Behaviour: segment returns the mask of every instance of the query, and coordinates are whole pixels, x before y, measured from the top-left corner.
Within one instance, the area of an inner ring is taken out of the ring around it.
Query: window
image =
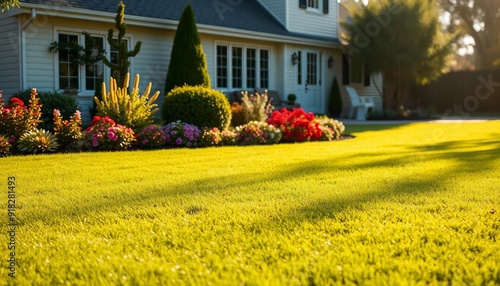
[[[216,60],[217,58],[216,68],[217,88],[228,89],[242,89],[265,88],[269,88],[270,72],[270,51],[267,49],[253,48],[240,46],[224,45],[217,45],[216,52]]]
[[[321,10],[324,14],[329,14],[329,1],[331,0],[299,0],[299,8],[304,9],[311,12],[320,13]]]
[[[60,49],[55,55],[57,63],[56,67],[57,69],[56,85],[59,90],[76,90],[82,93],[89,92],[94,92],[105,78],[111,76],[109,68],[106,67],[102,61],[94,61],[101,51],[109,51],[105,56],[113,63],[117,63],[118,51],[110,47],[105,38],[104,32],[102,35],[91,34],[85,34],[80,32],[59,32],[57,35],[57,41],[60,43],[67,43],[73,46],[80,46],[84,48],[86,52],[85,60],[78,57],[78,53],[76,49]],[[125,40],[127,45],[130,40]],[[84,64],[80,61],[85,61]]]
[[[228,86],[228,73],[227,69],[228,63],[227,59],[228,57],[228,47],[226,46],[217,46],[217,87],[222,88],[227,88]]]
[[[79,90],[79,69],[78,56],[75,51],[68,49],[58,51],[59,71],[59,89],[66,90],[73,90],[71,89]],[[58,39],[58,43],[75,44],[79,43],[79,35],[63,34],[59,34]]]
[[[269,51],[267,50],[261,50],[260,53],[260,87],[263,88],[268,88],[269,86]]]
[[[307,8],[319,9],[319,0],[307,0]]]
[[[232,50],[232,87],[235,88],[242,88],[242,78],[243,56],[243,49],[240,47],[233,47]]]
[[[247,88],[255,88],[256,86],[256,77],[257,79],[256,70],[256,65],[257,67],[256,60],[256,49],[252,49],[250,47],[247,51]]]
[[[362,84],[363,82],[363,66],[362,62],[359,58],[359,57],[353,55],[350,59],[350,83],[355,84]]]
[[[318,55],[315,53],[307,53],[307,84],[313,85],[317,85],[318,83]]]
[[[87,64],[85,67],[85,90],[95,90],[100,87],[98,86],[104,79],[104,64],[101,59],[100,61],[96,62],[92,64]],[[92,51],[92,57],[97,58],[99,51],[104,50],[104,37],[91,37],[89,42],[86,41],[85,46]]]

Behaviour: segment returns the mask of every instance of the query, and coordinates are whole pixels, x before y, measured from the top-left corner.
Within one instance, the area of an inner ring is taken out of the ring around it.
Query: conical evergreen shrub
[[[172,48],[170,61],[165,86],[165,96],[175,87],[180,87],[185,85],[210,87],[210,79],[207,68],[206,58],[198,33],[192,7],[189,3],[185,8],[180,19],[174,40]]]

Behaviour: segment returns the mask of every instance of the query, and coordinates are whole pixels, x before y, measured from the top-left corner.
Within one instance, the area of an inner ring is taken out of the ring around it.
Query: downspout
[[[25,29],[33,22],[36,17],[36,9],[33,8],[31,11],[31,17],[25,22],[21,28],[21,73],[22,81],[21,90],[24,90],[28,88],[27,85],[27,81],[26,60],[26,34]]]

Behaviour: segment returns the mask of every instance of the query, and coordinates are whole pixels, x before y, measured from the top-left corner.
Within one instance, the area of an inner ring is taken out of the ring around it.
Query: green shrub
[[[110,85],[110,91],[106,93],[106,85],[103,83],[101,92],[102,96],[102,100],[100,100],[96,97],[94,97],[99,116],[109,116],[115,123],[129,127],[136,133],[140,132],[144,127],[153,123],[154,119],[154,114],[158,111],[157,104],[153,104],[159,95],[159,90],[149,99],[149,94],[153,85],[149,83],[143,95],[139,95],[139,74],[137,74],[134,81],[134,85],[130,94],[128,94],[128,86],[130,75],[127,73],[125,77],[124,86],[123,88],[118,87],[115,79],[111,78]]]
[[[197,29],[193,10],[191,4],[187,4],[182,13],[177,29],[172,47],[168,71],[165,83],[165,94],[168,94],[173,88],[187,85],[196,86],[200,85],[210,88],[210,79],[207,67],[206,57],[201,43]]]
[[[207,127],[211,128],[216,127],[221,130],[227,129],[231,121],[231,107],[227,98],[222,92],[210,89],[203,86],[187,86],[174,88],[165,98],[162,107],[162,117],[165,123],[174,122],[178,120],[195,125],[201,128]]]
[[[38,153],[55,152],[59,146],[57,142],[57,138],[48,131],[41,129],[31,130],[24,133],[18,141],[17,146],[20,152],[25,153],[30,153],[34,154]]]
[[[38,92],[39,102],[42,106],[41,109],[41,113],[42,113],[40,118],[42,121],[39,125],[39,127],[46,130],[53,131],[54,126],[53,121],[53,113],[54,109],[58,109],[64,119],[69,119],[75,112],[78,108],[75,96],[67,94],[59,93],[56,91],[51,92]],[[24,101],[25,103],[29,101],[31,92],[31,89],[15,93],[14,96]]]
[[[341,95],[339,85],[336,77],[334,77],[332,85],[332,87],[329,99],[329,110],[332,115],[332,116],[336,117],[340,116],[343,107]]]

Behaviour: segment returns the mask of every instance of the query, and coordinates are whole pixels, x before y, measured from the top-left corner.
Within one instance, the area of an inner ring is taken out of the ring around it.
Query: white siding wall
[[[268,0],[259,0],[264,7],[279,21],[280,21],[282,25],[286,26],[286,4],[287,6],[286,0],[284,1]]]
[[[299,1],[291,1],[288,6],[288,11],[287,15],[288,23],[288,31],[312,35],[336,38],[338,37],[337,28],[338,23],[337,18],[338,13],[337,10],[338,5],[336,0],[329,0],[329,13],[325,15],[322,11],[315,12],[305,9],[299,8]]]
[[[20,58],[19,35],[20,37],[18,20],[15,16],[6,18],[0,19],[0,39],[2,39],[0,42],[0,88],[3,92],[3,97],[6,98],[11,96],[16,92],[20,90]]]

